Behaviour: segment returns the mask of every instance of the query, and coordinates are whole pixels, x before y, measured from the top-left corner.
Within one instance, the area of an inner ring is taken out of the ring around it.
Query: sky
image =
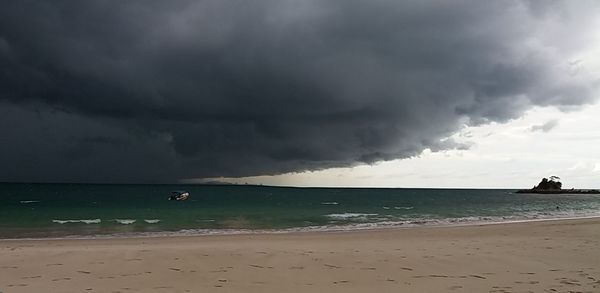
[[[467,150],[449,150],[434,152],[426,150],[416,157],[348,168],[337,168],[319,171],[290,173],[273,176],[256,176],[240,178],[215,178],[189,181],[196,182],[217,181],[240,184],[258,184],[292,186],[361,187],[460,188],[528,188],[539,182],[541,178],[559,174],[564,184],[563,188],[599,188],[600,168],[600,133],[598,129],[600,113],[600,105],[596,104],[577,111],[563,112],[553,107],[537,107],[527,112],[524,116],[502,124],[494,123],[476,127],[465,127],[452,137],[471,146]]]
[[[531,186],[544,176],[559,175],[567,186],[582,188],[600,187],[598,139],[600,82],[600,5],[597,1],[417,1],[240,0],[92,1],[0,1],[0,181],[39,182],[157,183],[216,181],[280,185],[321,186],[449,187],[510,187]]]

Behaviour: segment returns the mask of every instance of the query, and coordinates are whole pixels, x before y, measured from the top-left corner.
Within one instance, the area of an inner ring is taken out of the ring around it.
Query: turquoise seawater
[[[396,189],[374,188],[295,188],[252,186],[174,185],[104,185],[82,184],[0,184],[0,238],[47,237],[117,235],[147,235],[196,234],[338,230],[366,229],[386,227],[405,227],[425,225],[444,225],[570,217],[600,216],[600,195],[550,195],[516,194],[511,190],[485,189]],[[187,190],[192,195],[188,201],[179,202],[166,200],[172,190]]]

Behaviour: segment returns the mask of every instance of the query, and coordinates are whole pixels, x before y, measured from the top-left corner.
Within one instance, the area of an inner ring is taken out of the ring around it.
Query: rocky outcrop
[[[562,189],[562,184],[559,177],[555,176],[551,176],[548,178],[543,178],[539,184],[535,186],[531,189],[524,189],[516,191],[516,193],[530,193],[553,194],[596,194],[600,193],[600,190],[593,190],[571,189]]]
[[[560,178],[553,176],[549,178],[551,179],[543,178],[541,181],[538,185],[533,187],[533,190],[561,190],[562,188],[562,183],[557,180]],[[558,178],[558,179],[556,179],[554,178]]]

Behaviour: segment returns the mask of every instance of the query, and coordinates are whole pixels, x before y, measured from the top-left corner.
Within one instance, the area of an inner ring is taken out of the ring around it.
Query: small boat
[[[190,195],[187,191],[172,191],[170,196],[169,196],[168,200],[183,201],[188,199]]]

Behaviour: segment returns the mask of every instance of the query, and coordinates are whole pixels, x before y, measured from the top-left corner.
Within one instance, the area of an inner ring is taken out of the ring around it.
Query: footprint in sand
[[[537,284],[540,282],[536,281],[516,281],[513,283],[520,284]]]
[[[435,278],[446,278],[450,277],[446,275],[441,275],[431,274],[426,276],[422,275],[417,275],[412,277],[415,278],[424,278],[428,277]]]
[[[568,280],[561,280],[560,283],[563,284],[570,285],[581,286],[581,284],[579,284],[577,280],[573,280],[572,279]]]

